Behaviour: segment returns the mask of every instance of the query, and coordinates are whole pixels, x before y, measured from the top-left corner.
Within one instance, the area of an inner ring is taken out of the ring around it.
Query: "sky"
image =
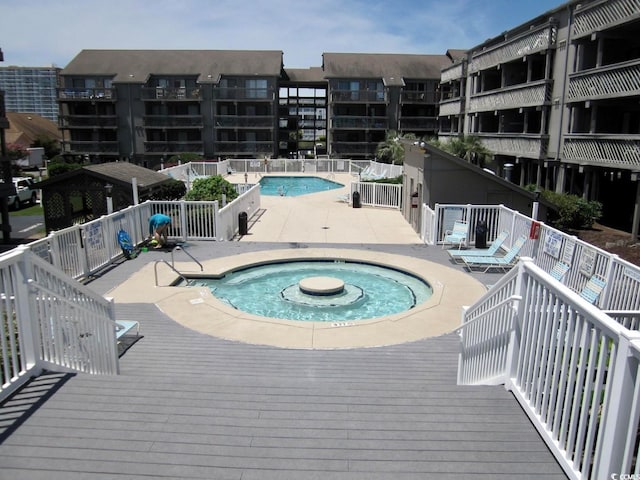
[[[0,47],[4,54],[4,61],[0,66],[65,67],[82,49],[179,49],[244,50],[277,50],[283,52],[285,68],[307,68],[321,65],[323,52],[356,53],[443,54],[449,49],[468,49],[561,5],[564,0],[315,0],[156,0],[152,1],[134,0],[0,0]]]

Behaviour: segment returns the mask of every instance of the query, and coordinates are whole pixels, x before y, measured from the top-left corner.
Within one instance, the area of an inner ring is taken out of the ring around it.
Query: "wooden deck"
[[[53,374],[38,377],[0,408],[0,478],[16,480],[135,479],[163,478],[174,479],[290,480],[318,479],[407,480],[478,478],[567,478],[513,397],[502,387],[460,387],[456,385],[458,338],[454,334],[390,347],[341,350],[292,350],[230,342],[185,329],[147,303],[116,305],[120,318],[140,320],[142,338],[121,357],[121,375],[111,377]],[[191,250],[197,258],[231,254],[240,250],[270,248],[265,244],[199,244]],[[88,284],[103,294],[136,269],[137,260],[124,263]],[[383,251],[444,258],[441,248],[417,246],[379,246]],[[138,261],[147,261],[160,253],[150,253]]]

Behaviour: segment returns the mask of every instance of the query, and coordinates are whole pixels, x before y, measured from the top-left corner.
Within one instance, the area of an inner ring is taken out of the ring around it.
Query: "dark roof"
[[[142,189],[148,189],[166,182],[171,179],[167,175],[127,162],[113,162],[107,163],[83,166],[81,169],[70,171],[38,183],[38,188],[45,187],[68,179],[83,173],[90,172],[94,176],[103,180],[116,184],[125,185],[131,187],[133,178],[136,178],[138,187]]]
[[[326,81],[324,78],[324,73],[321,67],[312,67],[307,69],[297,68],[289,68],[285,69],[285,71],[289,81],[294,82],[312,82],[325,83]]]
[[[441,76],[441,70],[451,64],[451,60],[445,55],[382,54],[344,53],[323,53],[323,67],[326,78],[382,78],[387,86],[404,84],[403,79],[426,79],[431,78],[439,80]]]
[[[467,50],[453,49],[448,49],[446,53],[447,57],[449,57],[450,58],[452,62],[456,63],[466,58],[467,54]]]
[[[61,75],[96,75],[113,76],[114,83],[146,83],[150,75],[196,75],[199,82],[218,82],[221,75],[233,75],[240,76],[247,75],[280,76],[283,65],[283,51],[277,51],[173,50],[83,50],[62,70]]]

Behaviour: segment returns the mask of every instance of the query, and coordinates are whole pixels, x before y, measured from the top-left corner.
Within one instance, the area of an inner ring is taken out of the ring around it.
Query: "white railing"
[[[546,154],[548,139],[539,135],[533,134],[511,133],[503,133],[501,134],[480,134],[478,135],[483,145],[492,152],[507,155],[513,155],[517,157],[537,158],[542,158]]]
[[[353,197],[353,192],[358,192],[360,196],[360,204],[368,206],[391,208],[401,208],[402,200],[402,185],[398,184],[389,184],[373,182],[351,182],[351,194]]]
[[[437,225],[436,219],[436,215],[435,210],[432,210],[427,204],[423,204],[422,207],[421,230],[421,237],[424,243],[430,245],[436,245],[436,231],[435,229]]]
[[[593,165],[610,166],[615,165],[620,168],[635,170],[640,168],[640,135],[604,134],[569,134],[564,136],[562,151],[563,157],[572,163],[585,163]]]
[[[219,211],[219,233],[220,239],[232,239],[239,230],[239,217],[242,212],[246,213],[248,220],[256,213],[260,206],[260,185],[255,185],[234,201],[227,205]]]
[[[608,0],[604,2],[595,2],[590,5],[580,4],[576,6],[574,15],[573,36],[577,38],[599,31],[604,31],[609,27],[620,23],[628,21],[631,15],[637,17],[640,11],[640,0]]]
[[[44,370],[69,371],[97,374],[118,374],[118,364],[115,315],[112,301],[104,298],[72,279],[22,245],[0,258],[0,280],[2,287],[0,306],[0,400],[4,399],[31,378]]]
[[[528,259],[524,259],[519,265],[505,276],[477,303],[465,311],[462,324],[458,380],[460,384],[489,384],[504,383],[514,394],[570,478],[611,478],[612,473],[637,473],[639,468],[637,443],[640,409],[640,332],[629,331],[575,293],[562,285]]]
[[[470,113],[488,111],[536,106],[542,106],[545,102],[550,100],[550,85],[544,80],[536,82],[530,82],[523,84],[503,88],[498,91],[492,91],[484,92],[472,95],[469,99],[469,104],[467,110]]]

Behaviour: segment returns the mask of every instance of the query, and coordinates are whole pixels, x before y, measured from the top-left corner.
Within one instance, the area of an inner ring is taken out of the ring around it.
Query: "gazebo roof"
[[[48,187],[63,182],[67,182],[71,179],[80,175],[89,175],[113,184],[118,185],[131,187],[133,182],[132,179],[136,178],[137,183],[139,190],[145,190],[154,188],[170,180],[168,176],[150,169],[145,168],[128,162],[111,162],[84,166],[80,169],[71,171],[37,183],[37,188]]]

